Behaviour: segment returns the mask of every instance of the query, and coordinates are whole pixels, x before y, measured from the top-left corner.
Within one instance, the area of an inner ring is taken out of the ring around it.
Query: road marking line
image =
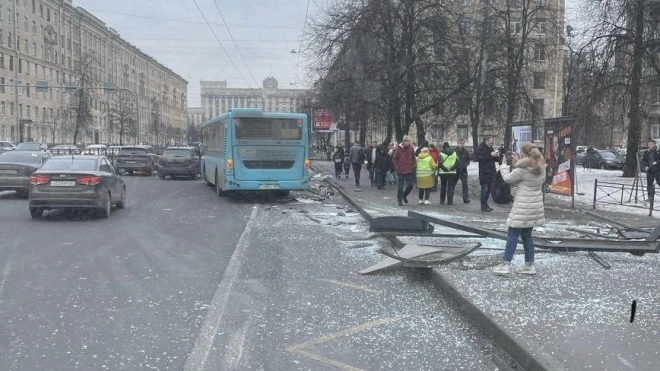
[[[372,289],[365,286],[357,285],[340,281],[328,279],[319,279],[322,281],[339,285],[356,289],[374,293],[379,293],[379,291],[377,290]]]
[[[322,363],[333,366],[339,369],[350,371],[365,371],[365,370],[334,360],[325,357],[303,350],[299,350],[293,353],[295,353]]]
[[[11,245],[9,254],[3,270],[2,280],[1,278],[0,283],[0,302],[2,302],[2,295],[4,291],[5,284],[10,273],[12,268],[13,262],[12,262],[15,257],[17,252],[17,248],[22,244],[24,235],[28,228],[24,226],[16,238]]]
[[[348,336],[375,327],[400,320],[402,317],[390,317],[392,318],[381,319],[369,322],[346,329],[340,331],[332,334],[305,342],[285,349],[287,352],[295,352],[331,341],[341,337]]]
[[[218,327],[223,317],[224,311],[234,284],[237,278],[244,254],[248,244],[248,241],[259,207],[258,205],[253,207],[251,214],[244,230],[240,237],[236,247],[215,292],[199,334],[195,341],[192,349],[184,365],[184,371],[203,371],[214,342]]]
[[[243,350],[246,334],[251,321],[247,321],[245,324],[234,333],[227,347],[224,360],[224,364],[227,365],[227,370],[234,370],[238,369]]]

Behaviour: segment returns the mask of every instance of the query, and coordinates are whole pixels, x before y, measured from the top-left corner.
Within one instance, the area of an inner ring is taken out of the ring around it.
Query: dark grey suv
[[[173,177],[187,177],[193,179],[197,179],[200,167],[200,153],[196,147],[170,147],[165,149],[159,160],[157,173],[160,179],[164,179],[168,176]]]

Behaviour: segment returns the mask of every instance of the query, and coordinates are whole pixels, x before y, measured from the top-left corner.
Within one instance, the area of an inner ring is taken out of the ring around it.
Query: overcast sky
[[[200,106],[199,80],[226,80],[230,87],[252,87],[261,86],[263,79],[271,75],[278,79],[280,88],[305,88],[304,53],[298,58],[298,54],[291,53],[292,49],[299,50],[308,0],[215,0],[229,28],[225,27],[220,13],[212,0],[73,0],[75,6],[81,6],[119,32],[122,37],[187,80],[189,106]],[[219,39],[219,43],[196,6],[196,1]],[[240,49],[240,55],[233,43],[229,30]],[[310,15],[316,7],[311,0]],[[220,42],[230,56],[221,49]]]
[[[254,87],[261,84],[264,78],[272,76],[278,79],[280,88],[306,88],[305,55],[290,53],[300,49],[308,0],[74,0],[74,6],[81,6],[119,32],[122,37],[180,75],[188,81],[188,94],[189,106],[200,106],[199,80],[226,80],[230,87]],[[576,24],[576,8],[580,0],[566,0],[566,20],[568,24]],[[308,17],[312,17],[317,11],[317,0],[311,0]],[[194,2],[197,3],[219,39],[219,43]],[[230,31],[240,50],[240,55],[229,33]],[[228,25],[229,32],[223,21],[222,15]],[[224,46],[229,56],[222,50]]]

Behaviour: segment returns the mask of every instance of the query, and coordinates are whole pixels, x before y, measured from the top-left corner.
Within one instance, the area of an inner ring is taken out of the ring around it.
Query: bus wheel
[[[225,196],[225,192],[221,189],[218,179],[217,174],[217,170],[216,173],[215,180],[216,194],[220,197],[221,197]]]

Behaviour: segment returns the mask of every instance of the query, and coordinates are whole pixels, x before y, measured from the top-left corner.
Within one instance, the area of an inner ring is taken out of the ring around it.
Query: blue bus
[[[220,197],[230,191],[271,190],[286,194],[291,190],[307,190],[308,184],[310,163],[308,151],[308,120],[306,114],[286,113],[269,113],[257,108],[242,108],[230,110],[218,117],[205,122],[201,127],[202,146],[201,174],[208,186],[213,186]]]

